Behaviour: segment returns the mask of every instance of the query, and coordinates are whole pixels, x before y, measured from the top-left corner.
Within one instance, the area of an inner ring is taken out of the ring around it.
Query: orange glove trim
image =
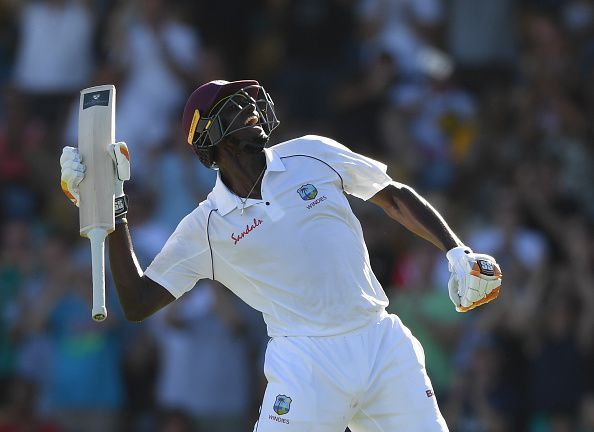
[[[73,196],[69,190],[66,182],[65,181],[61,181],[61,187],[66,196],[75,204],[77,204],[77,199]]]
[[[499,286],[491,291],[491,293],[490,293],[482,299],[475,302],[470,305],[471,306],[466,307],[460,306],[456,308],[458,312],[466,312],[477,307],[489,302],[497,298],[499,294],[501,286]]]

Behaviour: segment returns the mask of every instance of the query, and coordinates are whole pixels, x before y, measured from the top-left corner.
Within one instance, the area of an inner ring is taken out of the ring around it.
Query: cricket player
[[[265,374],[268,382],[255,432],[342,432],[347,426],[354,432],[424,432],[448,430],[426,372],[422,347],[397,316],[386,313],[388,299],[371,268],[360,224],[349,206],[345,192],[379,206],[393,219],[445,252],[451,273],[448,289],[456,310],[464,312],[498,297],[502,274],[494,258],[475,253],[461,241],[434,208],[410,187],[392,180],[386,173],[386,166],[325,137],[309,135],[266,147],[271,132],[279,125],[271,97],[257,81],[214,81],[199,86],[187,100],[182,121],[184,136],[204,165],[218,171],[216,183],[208,198],[182,220],[165,245],[144,272],[138,266],[126,220],[127,205],[122,182],[129,178],[130,163],[125,142],[112,144],[116,176],[116,229],[109,237],[109,259],[118,295],[127,320],[141,321],[192,289],[203,278],[218,280],[264,316],[270,340],[265,357]],[[61,157],[63,187],[74,202],[78,199],[77,186],[84,177],[85,163],[74,148],[66,147]]]

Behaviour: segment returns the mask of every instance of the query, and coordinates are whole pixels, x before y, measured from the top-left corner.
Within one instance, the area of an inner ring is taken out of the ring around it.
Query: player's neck
[[[230,157],[224,157],[218,162],[221,179],[230,190],[238,196],[242,198],[250,198],[261,199],[261,183],[266,165],[266,161],[264,151],[256,154],[236,154]]]

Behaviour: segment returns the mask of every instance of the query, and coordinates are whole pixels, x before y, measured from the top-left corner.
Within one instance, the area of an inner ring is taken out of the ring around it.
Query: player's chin
[[[263,137],[268,140],[268,135],[264,132],[263,128],[259,125],[254,125],[256,126],[249,126],[244,129],[246,135],[250,136],[259,137]]]
[[[265,132],[262,127],[258,126],[251,126],[243,129],[239,131],[235,134],[235,138],[241,141],[246,141],[264,147],[268,141],[269,137]]]
[[[257,153],[262,152],[268,142],[268,137],[264,132],[256,137],[252,138],[250,141],[251,145],[245,146],[245,150],[250,153]]]

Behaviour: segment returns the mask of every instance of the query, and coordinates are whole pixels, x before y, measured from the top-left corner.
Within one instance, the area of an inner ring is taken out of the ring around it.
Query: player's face
[[[232,136],[240,140],[258,140],[267,137],[261,125],[260,116],[254,101],[238,93],[230,99],[221,113],[222,122],[225,129],[232,131]]]

